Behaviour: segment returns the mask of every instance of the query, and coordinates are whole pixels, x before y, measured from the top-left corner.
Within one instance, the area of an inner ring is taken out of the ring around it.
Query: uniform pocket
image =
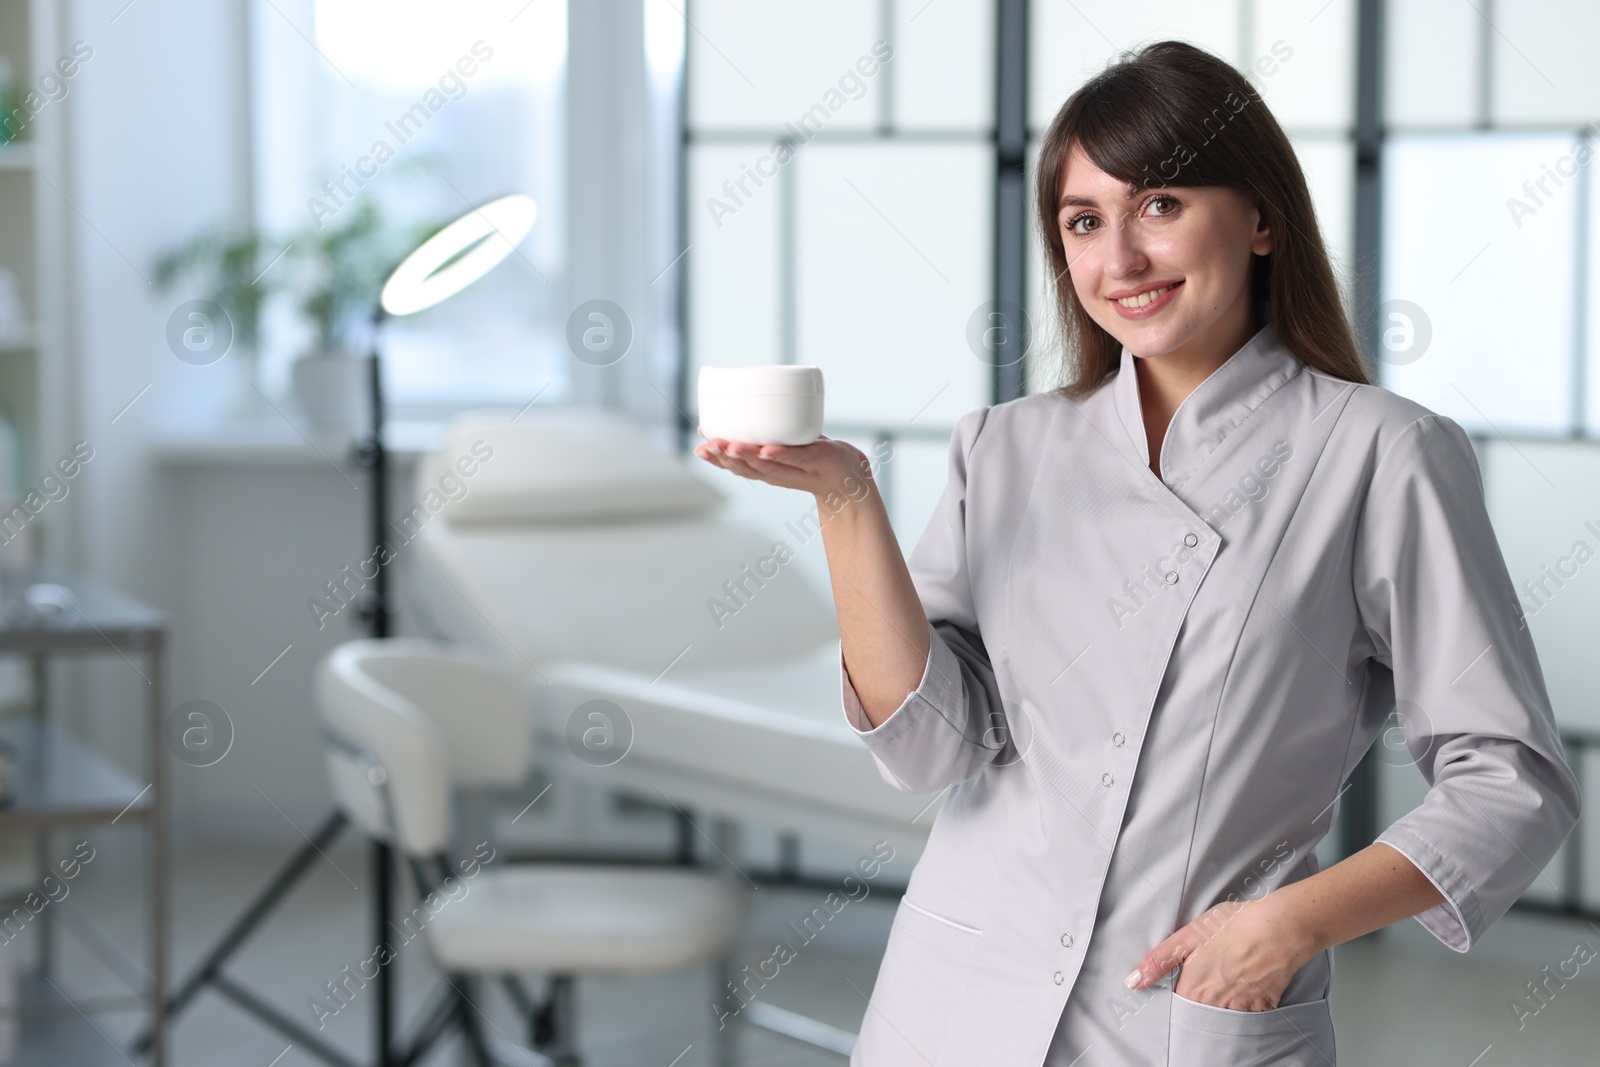
[[[1204,1004],[1180,996],[1173,992],[1168,1067],[1210,1067],[1224,1063],[1230,1067],[1335,1067],[1336,1062],[1330,1001],[1327,997],[1256,1012],[1241,1011]]]
[[[902,897],[897,923],[916,935],[963,953],[969,953],[975,950],[981,939],[982,930],[966,923],[949,918],[916,904],[906,898]]]
[[[853,1066],[896,1063],[939,1064],[944,1034],[952,1027],[984,1025],[983,1021],[962,1018],[965,996],[982,939],[981,929],[943,916],[902,899],[852,1056]]]

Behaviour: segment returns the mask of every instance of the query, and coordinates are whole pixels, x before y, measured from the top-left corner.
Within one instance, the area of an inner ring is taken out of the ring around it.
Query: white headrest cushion
[[[590,405],[542,409],[467,412],[451,422],[443,449],[420,467],[418,493],[450,524],[565,522],[698,514],[714,510],[725,498],[686,458],[662,451],[639,424],[612,411]]]

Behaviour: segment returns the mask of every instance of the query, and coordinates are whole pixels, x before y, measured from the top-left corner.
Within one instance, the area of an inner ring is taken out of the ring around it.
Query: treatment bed
[[[728,518],[719,472],[695,470],[696,459],[665,454],[636,425],[601,408],[465,414],[450,427],[443,447],[419,463],[415,507],[394,526],[396,555],[408,560],[412,590],[440,637],[498,651],[525,671],[532,684],[537,729],[545,745],[563,749],[562,770],[643,799],[861,852],[885,840],[908,865],[922,850],[938,798],[907,795],[888,786],[843,717],[840,704],[839,637],[831,605],[790,557],[800,537],[817,537],[803,493],[792,493],[796,518],[778,536]],[[590,753],[581,741],[591,728],[608,744]]]

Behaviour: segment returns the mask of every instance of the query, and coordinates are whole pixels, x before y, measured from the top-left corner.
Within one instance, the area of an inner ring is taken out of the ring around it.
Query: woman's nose
[[[1147,261],[1142,249],[1141,236],[1132,218],[1125,215],[1108,228],[1103,245],[1105,258],[1103,262],[1104,273],[1116,278],[1124,278],[1137,273],[1145,267]]]

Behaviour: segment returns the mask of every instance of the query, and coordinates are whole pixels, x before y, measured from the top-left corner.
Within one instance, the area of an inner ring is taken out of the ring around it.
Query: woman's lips
[[[1110,301],[1118,314],[1126,320],[1138,320],[1147,318],[1156,313],[1169,304],[1184,283],[1180,281],[1169,286],[1161,296],[1147,305],[1136,307],[1128,307],[1116,300]]]

